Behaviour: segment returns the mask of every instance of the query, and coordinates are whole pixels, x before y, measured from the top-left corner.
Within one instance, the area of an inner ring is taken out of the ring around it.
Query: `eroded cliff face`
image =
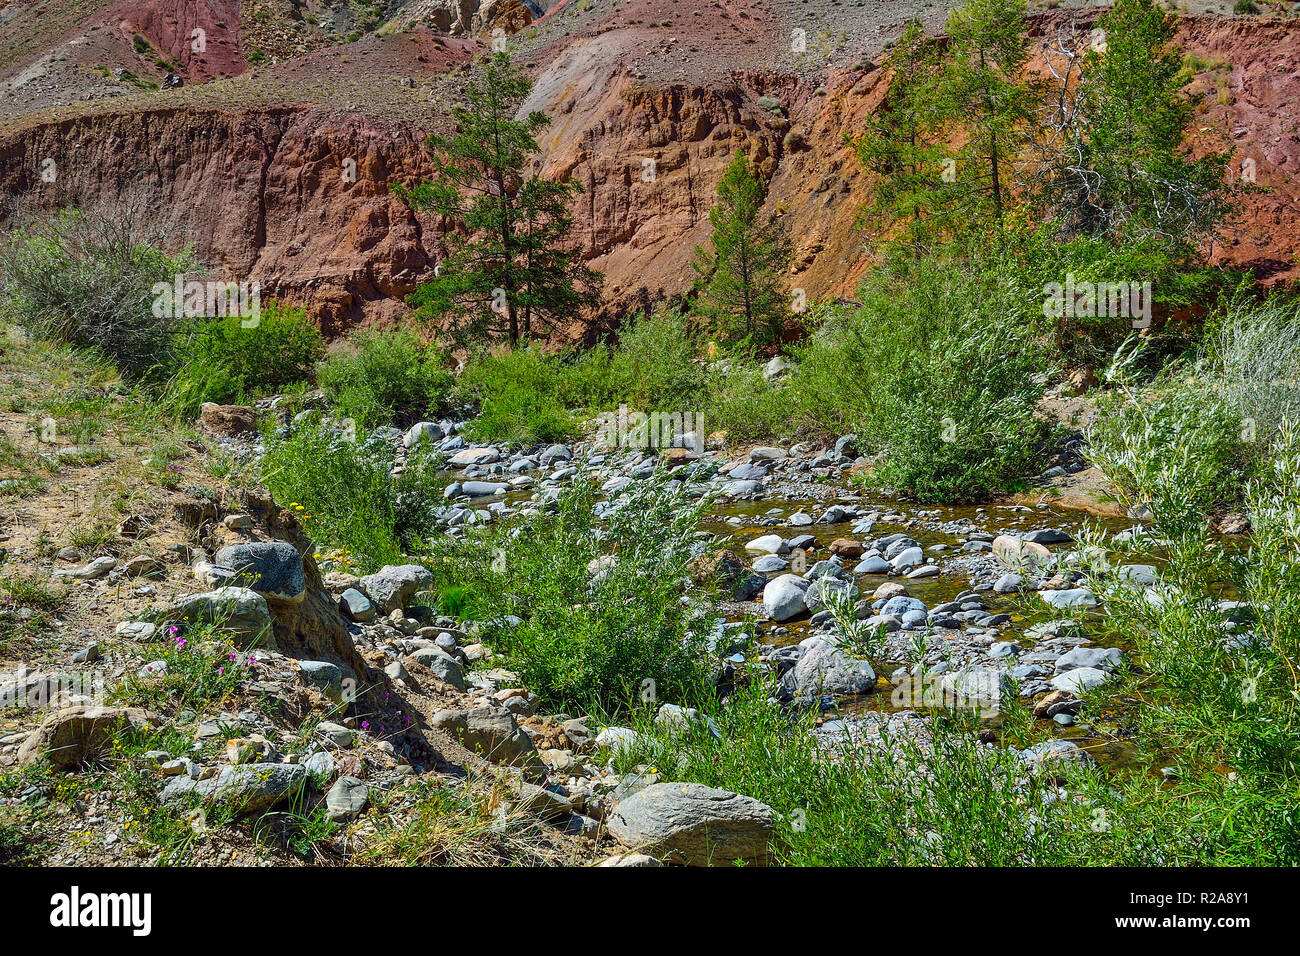
[[[220,274],[262,281],[263,293],[306,305],[329,334],[363,321],[394,322],[407,311],[403,299],[434,266],[436,223],[421,222],[388,192],[392,182],[413,183],[431,172],[422,129],[356,112],[286,107],[265,109],[108,112],[55,122],[29,124],[0,138],[0,190],[53,202],[72,195],[111,198],[145,187],[155,193],[165,222]],[[731,71],[706,85],[645,83],[627,68],[617,30],[575,40],[535,70],[535,90],[524,109],[542,109],[552,116],[537,164],[546,175],[575,176],[585,188],[575,203],[575,238],[595,267],[606,273],[610,316],[689,288],[693,248],[708,238],[707,214],[726,163],[742,148],[770,179],[769,208],[785,222],[795,245],[790,281],[813,298],[848,296],[871,261],[854,221],[871,194],[846,139],[880,104],[887,76],[869,62],[832,72],[815,85],[788,74]],[[1207,148],[1227,136],[1237,147],[1236,165],[1250,157],[1261,191],[1247,197],[1241,219],[1215,253],[1216,259],[1250,266],[1275,279],[1295,276],[1297,172],[1300,140],[1293,104],[1300,102],[1300,52],[1300,29],[1299,23],[1190,18],[1180,36],[1186,51],[1208,64],[1195,83],[1206,104],[1197,116],[1199,143]],[[41,182],[42,161],[52,156],[58,165],[58,183]],[[1035,26],[1041,34],[1054,28],[1048,17]]]
[[[139,194],[149,199],[176,245],[191,244],[197,256],[223,275],[261,281],[263,295],[306,304],[330,334],[366,318],[387,319],[405,311],[402,300],[431,266],[414,216],[387,190],[390,181],[418,179],[430,173],[420,137],[410,129],[356,115],[322,115],[307,109],[240,111],[114,113],[37,126],[0,142],[0,189],[51,204],[88,198],[103,201]],[[58,177],[53,184],[41,181],[44,160],[53,158]]]

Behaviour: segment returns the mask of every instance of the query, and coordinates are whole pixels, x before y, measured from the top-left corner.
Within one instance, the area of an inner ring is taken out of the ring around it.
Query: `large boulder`
[[[802,653],[794,668],[782,675],[782,683],[791,693],[802,696],[828,694],[839,696],[857,695],[871,690],[876,686],[877,677],[869,662],[851,658],[832,643],[820,637],[812,637],[801,642]]]
[[[137,708],[107,707],[92,705],[66,708],[48,716],[36,730],[31,733],[20,747],[17,759],[20,764],[27,765],[44,758],[57,770],[71,769],[97,757],[107,748],[116,733],[126,728],[143,729],[149,725],[149,719],[144,711]]]
[[[796,574],[784,574],[768,582],[763,590],[763,601],[766,612],[775,621],[781,622],[797,616],[807,610],[805,597],[810,583]]]
[[[406,607],[418,591],[431,585],[434,577],[425,567],[415,564],[406,564],[398,566],[385,566],[375,573],[362,578],[360,582],[361,589],[381,612],[386,614]]]
[[[518,766],[535,763],[538,759],[536,748],[531,739],[517,724],[513,715],[503,708],[485,706],[472,709],[464,714],[463,725],[456,726],[457,735],[467,749],[497,763]]]
[[[215,566],[232,570],[237,582],[255,591],[269,601],[297,603],[304,599],[306,587],[304,565],[301,555],[293,545],[283,541],[256,541],[227,546],[218,551],[214,559]]]
[[[214,434],[225,437],[255,434],[257,429],[257,414],[255,409],[247,406],[223,405],[212,403],[205,403],[201,406],[199,420],[201,425]]]
[[[610,834],[625,846],[668,861],[694,866],[729,865],[737,860],[765,866],[775,831],[775,815],[771,808],[753,798],[695,783],[661,783],[649,786],[615,805],[606,822]]]

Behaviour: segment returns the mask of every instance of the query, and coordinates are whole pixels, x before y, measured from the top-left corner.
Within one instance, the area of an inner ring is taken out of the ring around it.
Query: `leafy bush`
[[[419,549],[423,540],[433,533],[432,516],[434,508],[441,504],[445,480],[419,459],[410,462],[397,478],[392,475],[391,451],[386,442],[376,436],[364,441],[350,441],[314,416],[301,423],[287,436],[267,435],[267,452],[262,464],[262,481],[280,504],[301,509],[300,518],[308,532],[319,544],[347,550],[362,573],[390,563],[402,563],[405,553]]]
[[[707,385],[707,370],[698,359],[696,342],[690,336],[684,317],[676,311],[664,310],[647,317],[637,313],[630,317],[619,330],[616,348],[611,350],[608,365],[608,394],[604,397],[606,406],[624,404],[639,411],[693,411],[698,409]]]
[[[319,331],[307,320],[304,309],[287,307],[271,302],[262,308],[256,326],[245,328],[245,320],[238,316],[199,320],[187,328],[184,343],[179,350],[179,368],[172,387],[174,399],[183,410],[191,412],[204,402],[245,403],[308,382],[325,348]]]
[[[401,329],[387,332],[360,332],[345,347],[332,353],[319,370],[318,382],[339,413],[355,420],[359,426],[368,428],[396,423],[408,425],[423,418],[442,414],[449,410],[449,398],[454,380],[445,355],[435,347],[422,345],[415,331]]]
[[[125,202],[119,207],[94,207],[86,210],[64,209],[55,215],[31,220],[12,231],[0,260],[15,321],[34,334],[105,353],[127,374],[140,377],[155,369],[172,369],[172,334],[178,322],[169,315],[154,315],[154,285],[161,282],[171,286],[177,276],[190,272],[194,266],[187,253],[173,258],[159,249],[163,237],[146,231],[147,211],[140,205]]]
[[[563,441],[578,434],[577,423],[562,403],[566,389],[561,361],[531,346],[499,353],[483,355],[468,365],[459,382],[459,395],[479,408],[479,415],[470,423],[468,434],[475,440],[528,444]]]
[[[1046,380],[1047,360],[1018,319],[1021,300],[980,264],[934,258],[876,272],[861,286],[862,306],[852,311],[837,309],[816,316],[822,325],[797,355],[798,369],[783,390],[791,400],[790,418],[803,429],[825,437],[854,431],[865,448],[884,453],[874,481],[926,501],[961,501],[1005,489],[1040,465],[1050,425],[1034,416]]]
[[[1133,716],[1135,741],[1150,764],[1171,767],[1170,783],[1145,794],[1142,814],[1173,822],[1178,836],[1155,860],[1163,864],[1182,862],[1294,865],[1300,857],[1300,823],[1294,812],[1294,794],[1300,782],[1300,737],[1295,702],[1300,691],[1300,562],[1300,435],[1286,427],[1271,445],[1259,450],[1259,476],[1250,482],[1244,505],[1255,535],[1249,552],[1212,540],[1205,518],[1190,508],[1155,507],[1147,535],[1121,543],[1096,536],[1081,542],[1081,552],[1093,556],[1089,582],[1105,600],[1107,629],[1131,646],[1143,669],[1109,695],[1114,699],[1140,702]],[[1151,538],[1160,540],[1165,558],[1154,595],[1126,580],[1120,569],[1151,546]],[[1183,490],[1180,470],[1169,468],[1170,496],[1195,492],[1195,483]],[[1243,602],[1228,613],[1218,602],[1227,594]]]
[[[711,627],[706,594],[700,611],[692,612],[681,601],[700,509],[653,478],[633,485],[627,501],[602,522],[594,515],[595,489],[581,486],[564,495],[553,513],[523,515],[508,525],[473,529],[462,539],[443,540],[429,561],[439,592],[463,610],[472,609],[487,622],[487,640],[549,708],[617,712],[650,687],[659,701],[697,700],[708,674],[704,635]],[[590,561],[613,557],[609,568],[588,570]],[[513,627],[505,616],[520,618]]]

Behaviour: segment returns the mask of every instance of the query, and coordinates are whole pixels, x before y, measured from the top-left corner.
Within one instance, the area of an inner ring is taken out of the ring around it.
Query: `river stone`
[[[886,574],[890,569],[890,564],[882,557],[878,555],[873,555],[867,557],[858,564],[854,569],[854,573],[867,574]]]
[[[1057,675],[1051,680],[1050,684],[1054,689],[1067,691],[1073,694],[1081,695],[1092,689],[1105,683],[1111,679],[1111,675],[1106,672],[1096,668],[1086,667],[1078,667]]]
[[[778,622],[788,620],[806,611],[805,594],[810,584],[799,575],[786,573],[768,582],[763,591],[763,601],[765,610],[772,619]]]
[[[361,588],[382,614],[386,614],[405,607],[418,591],[431,585],[433,581],[433,575],[421,565],[406,564],[398,566],[387,565],[374,574],[363,577],[360,582]]]
[[[750,460],[754,462],[763,461],[776,461],[785,459],[789,457],[789,453],[785,450],[780,448],[768,446],[760,446],[752,449],[749,454]]]
[[[807,610],[814,613],[828,607],[828,598],[835,594],[849,594],[856,599],[859,593],[857,587],[851,582],[828,576],[823,576],[813,582],[807,589],[804,595],[805,606]]]
[[[220,549],[214,559],[214,565],[235,571],[238,583],[260,594],[268,600],[290,603],[297,603],[303,600],[306,588],[304,566],[302,556],[291,544],[281,541],[240,543]]]
[[[460,450],[450,460],[450,464],[455,467],[463,467],[471,465],[485,465],[494,463],[500,460],[500,454],[495,448],[487,447],[477,447]]]
[[[1022,579],[1021,575],[1015,572],[1008,571],[999,577],[993,585],[993,590],[997,593],[1013,593],[1019,590],[1022,585]]]
[[[789,566],[789,562],[777,555],[773,554],[766,554],[754,561],[752,566],[754,571],[764,573],[776,572],[784,570]]]
[[[992,551],[1003,563],[1016,567],[1023,564],[1029,567],[1035,567],[1050,558],[1051,552],[1041,544],[1011,535],[1000,535],[992,541]]]
[[[433,422],[423,421],[415,424],[406,432],[403,438],[403,446],[409,449],[415,448],[424,443],[432,444],[440,441],[446,436],[441,426]]]
[[[1056,660],[1055,669],[1058,674],[1079,668],[1090,668],[1108,671],[1114,671],[1122,664],[1123,654],[1119,648],[1092,648],[1076,647]]]
[[[745,497],[761,493],[765,487],[761,480],[733,480],[725,483],[722,487],[721,491],[724,496],[735,498]]]
[[[1062,609],[1078,607],[1091,607],[1097,605],[1097,599],[1091,591],[1085,588],[1073,588],[1075,589],[1042,591],[1038,592],[1040,598],[1048,604],[1057,609]]]
[[[769,845],[775,835],[775,815],[771,808],[749,797],[694,783],[675,782],[655,784],[616,804],[607,821],[608,831],[623,845],[666,860],[693,866],[728,865],[738,860],[759,865],[766,865]]]
[[[1123,566],[1118,569],[1118,575],[1120,579],[1131,583],[1147,587],[1154,586],[1158,579],[1158,572],[1154,566],[1133,564]]]
[[[573,457],[573,451],[569,446],[561,444],[553,444],[543,451],[538,460],[542,466],[546,466],[557,463],[570,461]]]
[[[483,497],[500,495],[508,491],[510,486],[507,484],[482,481],[467,481],[461,484],[461,494],[473,497]]]
[[[251,763],[225,767],[215,776],[206,780],[197,781],[187,775],[176,777],[161,791],[160,799],[163,804],[171,805],[183,802],[190,793],[198,796],[206,803],[215,801],[228,802],[238,815],[247,816],[260,814],[300,792],[308,783],[308,772],[303,764]]]
[[[904,595],[899,595],[889,598],[881,609],[879,614],[901,618],[909,612],[920,612],[928,615],[927,607],[923,602],[916,598]]]
[[[782,677],[782,684],[795,695],[810,695],[831,694],[837,696],[849,696],[864,693],[873,689],[876,683],[876,675],[868,662],[851,658],[830,642],[818,637],[812,637],[801,642],[802,654],[794,667]]]
[[[1027,532],[1023,537],[1024,541],[1043,545],[1065,543],[1073,541],[1072,535],[1060,529],[1044,529]]]
[[[899,552],[890,562],[891,569],[901,572],[922,564],[925,558],[920,547],[908,547]]]
[[[778,554],[789,550],[788,544],[780,535],[770,534],[752,540],[745,545],[745,550],[763,554]]]
[[[247,639],[255,639],[269,633],[271,628],[271,615],[266,600],[259,594],[251,589],[234,586],[225,586],[212,591],[188,596],[175,602],[169,610],[169,618],[182,620],[198,625],[213,625]]]

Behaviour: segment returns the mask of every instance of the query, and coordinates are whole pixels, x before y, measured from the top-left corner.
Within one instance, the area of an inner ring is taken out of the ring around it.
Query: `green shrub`
[[[204,402],[243,403],[308,383],[325,349],[319,332],[307,319],[304,309],[281,306],[271,302],[263,307],[255,326],[245,327],[246,320],[238,316],[198,320],[188,327],[178,358],[180,366],[172,386],[173,399],[182,410],[191,412]]]
[[[318,374],[319,385],[341,415],[350,417],[361,427],[369,428],[396,423],[409,425],[420,419],[447,413],[454,379],[445,355],[435,347],[422,345],[416,332],[404,329],[386,332],[360,332],[344,348],[334,351],[320,368]]]
[[[708,390],[702,404],[706,432],[725,431],[729,443],[754,443],[795,438],[800,431],[800,421],[795,412],[796,390],[778,382],[770,382],[764,378],[762,366],[737,355],[710,369]]]
[[[565,373],[559,358],[545,355],[535,347],[525,347],[494,354],[484,354],[469,364],[460,378],[458,392],[462,398],[478,407],[480,414],[469,424],[468,433],[473,440],[528,444],[563,441],[578,434],[578,424],[562,403],[566,393]]]
[[[1260,476],[1249,483],[1244,506],[1255,535],[1248,551],[1212,539],[1206,520],[1189,508],[1156,506],[1146,535],[1121,543],[1098,536],[1081,540],[1081,552],[1093,556],[1088,570],[1090,583],[1104,599],[1106,630],[1129,646],[1142,667],[1110,691],[1111,700],[1138,704],[1131,717],[1133,740],[1146,765],[1168,766],[1168,783],[1141,791],[1134,780],[1125,789],[1142,797],[1134,812],[1172,829],[1174,838],[1155,860],[1163,864],[1190,862],[1235,865],[1294,865],[1300,857],[1300,822],[1294,811],[1294,795],[1300,780],[1300,718],[1295,704],[1300,690],[1300,498],[1300,435],[1285,427],[1271,445],[1258,450]],[[1164,559],[1154,594],[1125,580],[1119,569],[1148,552],[1153,539],[1159,541]],[[1175,464],[1166,470],[1167,497],[1195,496],[1200,482]],[[1243,603],[1232,615],[1239,623],[1231,626],[1217,602],[1228,595]],[[1136,441],[1127,447],[1135,457],[1146,450]],[[1103,699],[1097,709],[1113,706]]]
[[[177,277],[192,270],[193,264],[187,253],[173,258],[160,250],[161,236],[146,236],[146,211],[124,202],[121,208],[65,209],[52,216],[33,220],[13,230],[0,257],[11,311],[16,321],[31,333],[83,348],[94,349],[111,358],[124,373],[138,377],[159,369],[169,373],[173,364],[173,333],[178,323],[171,315],[155,315],[153,287],[160,282],[170,287]]]
[[[406,554],[421,548],[423,540],[433,534],[433,509],[442,503],[442,489],[447,482],[421,460],[411,461],[398,477],[392,476],[391,448],[379,437],[354,442],[313,416],[298,424],[289,436],[267,435],[267,452],[262,464],[262,481],[278,503],[298,510],[306,531],[322,546],[346,550],[352,563],[363,573],[387,564],[402,563]]]
[[[808,343],[796,352],[798,367],[783,389],[790,398],[789,417],[799,429],[828,438],[848,432],[856,433],[863,448],[883,454],[874,482],[924,501],[948,502],[970,500],[1008,488],[1040,466],[1050,425],[1034,415],[1047,378],[1047,359],[1018,318],[1023,301],[978,262],[951,261],[937,257],[877,271],[862,284],[860,308],[827,310],[813,315],[820,324]]]
[[[694,613],[680,601],[699,516],[698,505],[668,491],[661,480],[649,479],[631,486],[630,501],[601,523],[594,515],[595,489],[581,486],[563,495],[553,512],[521,516],[506,525],[471,530],[463,539],[444,540],[433,552],[429,563],[446,608],[470,609],[488,623],[486,640],[549,709],[578,708],[585,712],[617,712],[649,690],[658,701],[697,700],[709,673],[704,635],[712,628],[707,593]],[[587,570],[589,562],[604,555],[614,555],[614,564],[602,573]],[[520,618],[513,627],[505,616]]]
[[[635,312],[619,330],[616,347],[611,351],[608,366],[609,395],[605,396],[606,408],[622,404],[641,412],[698,411],[707,385],[707,369],[697,356],[697,344],[690,335],[683,316],[674,310],[661,310],[648,317]]]

